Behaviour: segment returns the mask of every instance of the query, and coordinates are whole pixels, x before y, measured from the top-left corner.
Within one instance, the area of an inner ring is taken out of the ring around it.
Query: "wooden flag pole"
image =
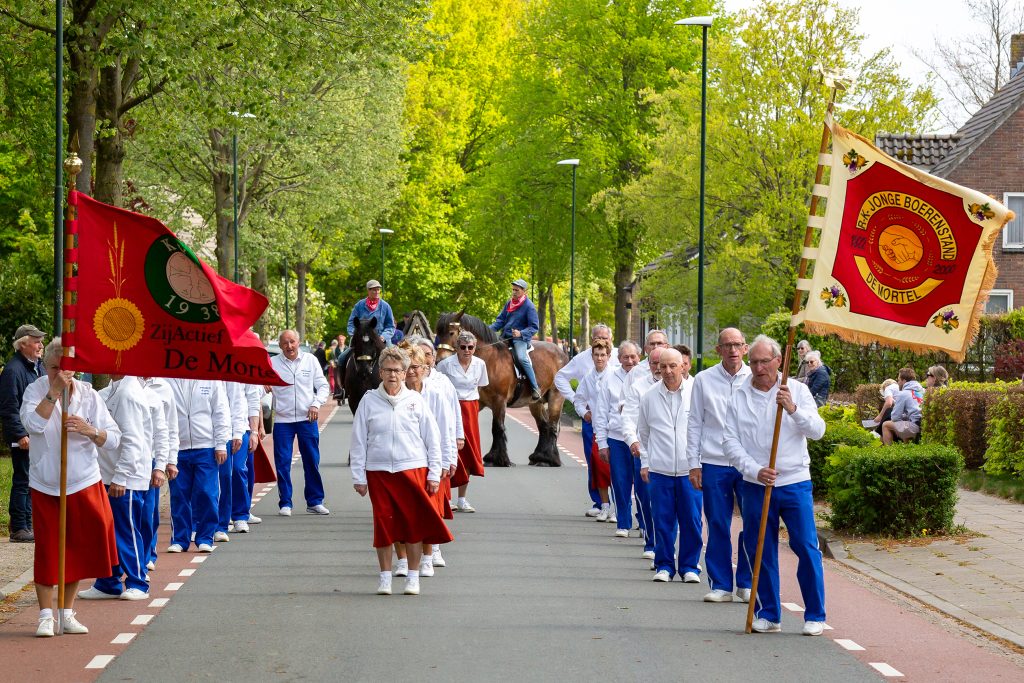
[[[769,508],[773,485],[766,485],[763,500],[756,551],[752,573],[751,595],[748,604],[745,633],[751,633],[757,601],[757,594]],[[786,386],[791,355],[796,333],[796,324],[791,320],[781,367],[782,371],[781,386]],[[821,163],[821,157],[829,152],[830,130],[826,122],[823,126],[818,163],[815,176],[814,185],[820,185],[823,178],[826,165]],[[778,405],[776,416],[768,469],[775,469],[784,407]],[[806,229],[803,243],[804,251],[800,262],[798,280],[806,278],[810,260],[805,251],[813,245],[814,229],[809,223]],[[832,89],[827,106],[826,120],[832,116],[837,90],[843,87],[835,78],[823,74],[826,84]],[[800,313],[803,301],[803,291],[798,287],[794,293],[791,311],[794,317]],[[818,194],[812,194],[809,211],[811,217],[817,216],[819,198]]]

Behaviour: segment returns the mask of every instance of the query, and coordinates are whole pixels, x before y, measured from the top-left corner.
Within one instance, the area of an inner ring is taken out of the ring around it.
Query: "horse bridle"
[[[448,351],[452,353],[457,353],[456,349],[448,344],[440,343],[436,345],[436,349]],[[481,343],[481,341],[477,339],[477,346],[494,346],[500,344],[505,343],[506,339],[499,339],[495,342]],[[457,328],[457,330],[461,329],[461,323],[453,322],[449,324],[449,328]]]

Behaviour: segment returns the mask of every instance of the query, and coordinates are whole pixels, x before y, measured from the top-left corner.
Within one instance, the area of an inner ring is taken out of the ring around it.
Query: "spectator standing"
[[[0,375],[0,418],[4,439],[11,451],[13,472],[9,502],[10,542],[33,542],[32,513],[29,479],[29,447],[30,437],[20,418],[20,409],[26,388],[42,375],[41,361],[44,333],[32,325],[21,325],[16,332],[14,339],[14,354]]]
[[[818,407],[824,406],[827,401],[830,389],[830,369],[822,363],[820,351],[809,351],[803,359],[808,371],[804,381],[811,393]]]

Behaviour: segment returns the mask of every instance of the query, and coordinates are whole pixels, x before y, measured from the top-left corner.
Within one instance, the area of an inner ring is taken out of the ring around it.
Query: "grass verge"
[[[1024,503],[1024,478],[1012,475],[1000,474],[991,474],[978,470],[965,470],[960,477],[959,484],[966,489],[993,495],[1020,503]]]
[[[0,456],[0,533],[4,536],[9,535],[9,519],[8,506],[11,488],[13,469],[13,465],[9,455]]]

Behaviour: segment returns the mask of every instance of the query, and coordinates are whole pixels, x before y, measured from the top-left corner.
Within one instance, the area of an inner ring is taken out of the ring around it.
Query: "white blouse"
[[[452,355],[436,364],[436,369],[446,375],[454,386],[460,401],[471,401],[479,399],[478,387],[487,386],[489,382],[485,361],[474,356],[467,371],[463,368],[456,354]]]

